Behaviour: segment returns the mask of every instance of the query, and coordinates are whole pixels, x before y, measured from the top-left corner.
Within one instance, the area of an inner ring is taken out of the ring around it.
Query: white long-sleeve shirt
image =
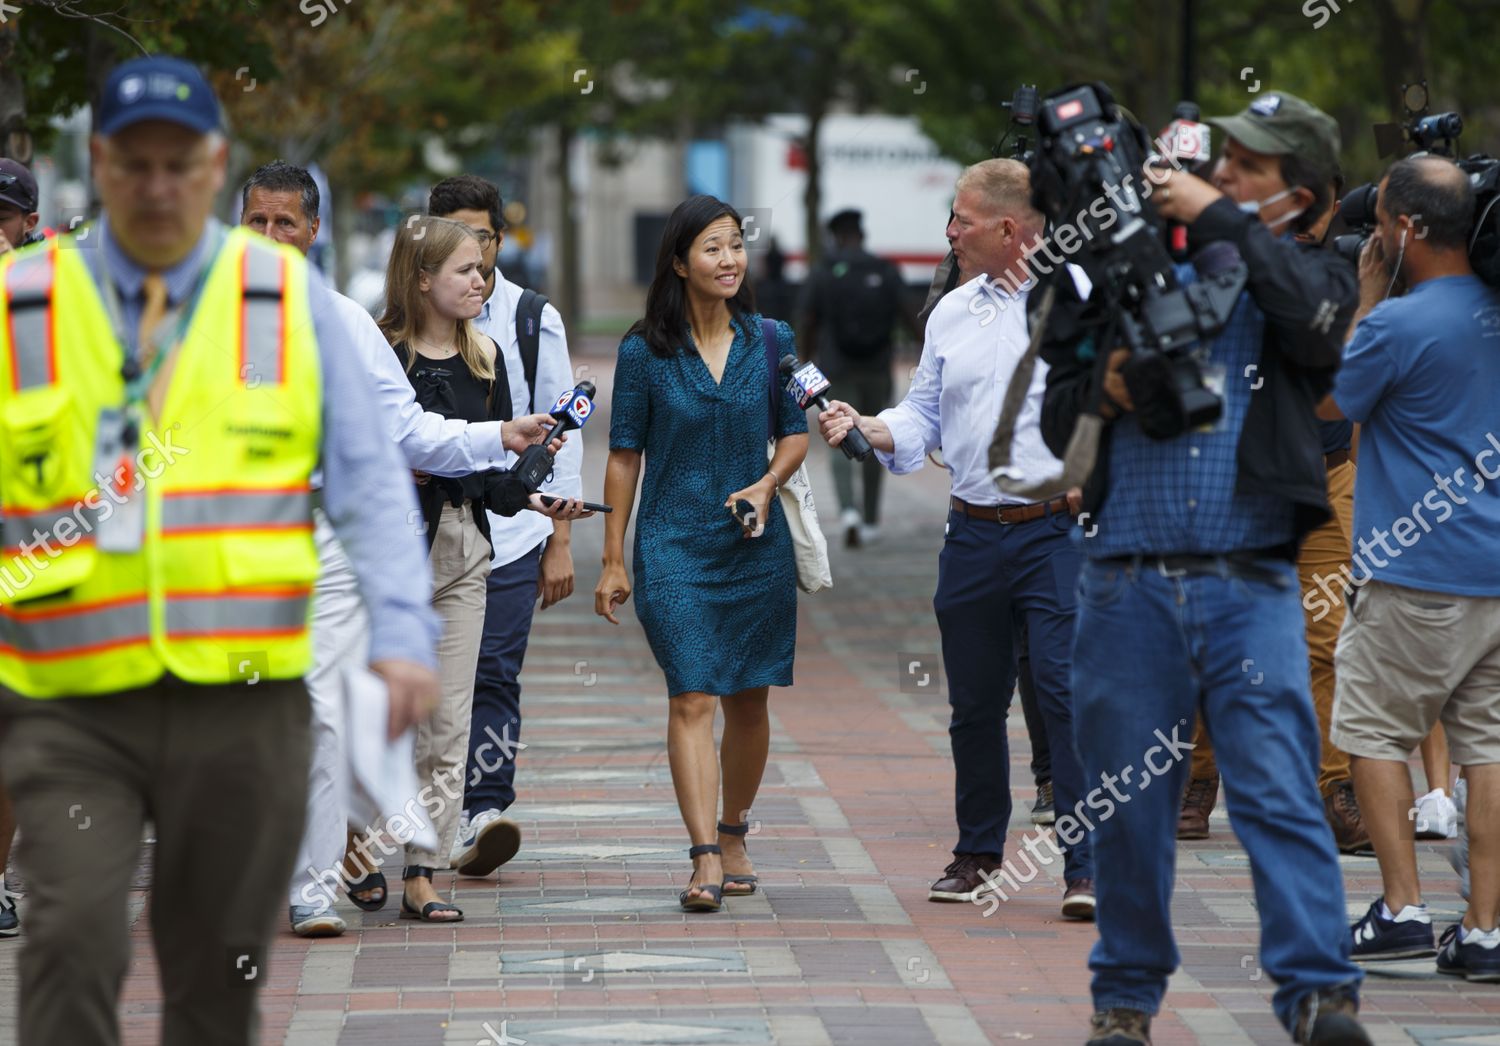
[[[499,345],[505,366],[512,399],[513,417],[521,417],[531,412],[527,404],[530,396],[516,338],[516,316],[523,288],[504,279],[497,268],[494,288],[475,324]],[[567,346],[566,334],[559,312],[549,304],[543,308],[536,375],[535,411],[547,412],[562,392],[573,388],[576,381]],[[510,518],[489,514],[493,548],[492,569],[514,562],[549,538],[553,531],[553,520],[536,512],[521,512]],[[545,492],[561,497],[581,498],[582,431],[574,430],[557,456],[552,478],[542,486]],[[507,451],[500,467],[510,467],[517,457]]]
[[[1025,289],[1012,295],[989,284],[988,276],[979,276],[944,297],[928,318],[922,356],[907,396],[898,404],[877,415],[889,426],[894,442],[893,455],[877,451],[877,458],[895,475],[921,469],[927,454],[940,446],[950,473],[952,495],[975,505],[1022,504],[1028,499],[1000,492],[989,475],[989,451],[1011,376],[1029,343]],[[1048,366],[1039,359],[1015,429],[1012,463],[1030,481],[1061,474],[1063,465],[1044,444],[1039,427]]]
[[[423,410],[416,402],[413,389],[396,355],[372,317],[355,301],[330,289],[329,296],[351,338],[349,348],[374,381],[377,399],[391,432],[409,467],[441,476],[455,476],[505,466],[515,458],[503,448],[500,422],[470,423]]]

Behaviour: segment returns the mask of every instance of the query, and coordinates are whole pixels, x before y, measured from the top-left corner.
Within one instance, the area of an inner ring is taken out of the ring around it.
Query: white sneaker
[[[1441,788],[1437,788],[1418,799],[1412,815],[1415,828],[1415,837],[1419,839],[1454,839],[1458,834],[1458,816],[1457,807]]]
[[[514,857],[520,848],[521,832],[517,823],[502,816],[499,810],[487,809],[476,815],[470,824],[468,834],[461,838],[462,851],[453,862],[460,875],[483,878]]]
[[[880,526],[872,524],[865,524],[860,529],[861,540],[863,544],[872,544],[878,542],[881,537]]]
[[[857,509],[847,508],[842,511],[840,518],[840,525],[843,530],[845,547],[852,549],[860,547],[863,526],[862,517]]]

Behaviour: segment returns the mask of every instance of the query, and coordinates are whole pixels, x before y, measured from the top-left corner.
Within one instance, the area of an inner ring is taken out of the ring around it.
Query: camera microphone
[[[804,410],[815,404],[825,411],[831,409],[826,393],[832,385],[813,362],[801,363],[790,353],[781,356],[778,369],[782,378],[786,380],[785,390]],[[839,447],[849,459],[862,461],[866,460],[872,452],[872,447],[857,426],[850,430]]]

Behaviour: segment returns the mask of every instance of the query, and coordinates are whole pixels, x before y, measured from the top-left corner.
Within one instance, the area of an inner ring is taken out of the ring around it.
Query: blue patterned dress
[[[666,679],[669,695],[693,691],[725,696],[756,686],[791,686],[796,626],[796,570],[791,539],[778,497],[772,496],[769,522],[760,538],[746,539],[724,505],[726,497],[764,477],[771,378],[758,314],[734,320],[735,335],[718,385],[697,352],[681,352],[666,360],[653,354],[642,337],[630,335],[620,345],[614,381],[610,449],[642,450],[645,468],[636,521],[634,588],[635,610]],[[808,432],[805,414],[781,391],[777,390],[777,436]],[[795,352],[792,330],[786,323],[777,323],[778,351]]]

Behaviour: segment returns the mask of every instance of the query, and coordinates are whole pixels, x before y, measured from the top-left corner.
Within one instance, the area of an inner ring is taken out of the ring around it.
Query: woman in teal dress
[[[755,313],[739,216],[730,206],[710,196],[693,196],[674,209],[664,233],[644,316],[621,343],[615,375],[605,500],[617,509],[606,521],[604,569],[596,591],[596,612],[618,625],[613,611],[634,592],[638,617],[665,676],[669,697],[668,752],[677,799],[690,837],[694,875],[679,899],[685,910],[719,911],[723,897],[754,893],[757,882],[744,847],[749,812],[761,780],[769,748],[768,686],[791,686],[796,626],[796,569],[791,538],[776,490],[800,466],[808,447],[806,416],[773,381],[759,315]],[[644,458],[645,471],[634,551],[634,588],[625,571],[624,538]],[[739,498],[752,503],[765,529],[749,532],[729,512]],[[714,752],[713,722],[719,706],[726,718],[721,753]],[[777,323],[777,352],[795,352],[791,329]],[[766,439],[775,411],[775,457],[767,463]],[[718,817],[720,764],[723,770],[723,818]]]

